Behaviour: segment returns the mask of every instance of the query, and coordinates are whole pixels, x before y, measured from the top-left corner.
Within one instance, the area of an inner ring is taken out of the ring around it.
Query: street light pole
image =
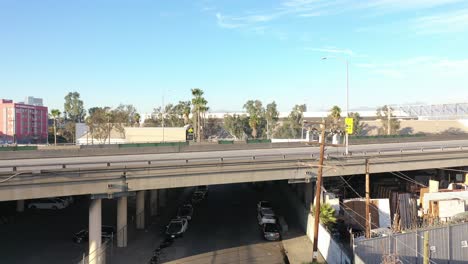
[[[346,65],[346,103],[345,114],[347,118],[349,114],[349,64],[347,59],[339,57],[322,57],[322,60],[327,60],[325,59],[333,58],[340,59],[344,61]],[[348,133],[345,133],[345,154],[348,155],[349,153],[349,137]]]
[[[165,142],[165,128],[164,130],[165,124],[165,120],[164,122],[165,116],[164,118],[165,112],[164,97],[164,93],[165,93],[163,90],[162,101],[162,109],[163,107],[162,112],[162,133],[163,135],[162,140],[163,138],[162,142]]]
[[[346,58],[346,117],[349,117],[349,70],[348,61]],[[349,153],[349,135],[346,131],[345,136],[345,153],[347,157]]]

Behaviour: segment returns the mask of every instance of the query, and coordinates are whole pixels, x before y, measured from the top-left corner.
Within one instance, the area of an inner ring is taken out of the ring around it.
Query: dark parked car
[[[281,239],[280,231],[279,230],[279,226],[276,224],[271,223],[267,223],[262,226],[263,237],[267,240],[272,241],[276,241]]]
[[[199,191],[195,191],[192,196],[192,203],[197,203],[201,202],[204,198],[205,196],[204,192]]]
[[[209,195],[208,194],[208,187],[207,185],[203,185],[201,186],[197,186],[195,191],[199,191],[204,193],[205,196]]]
[[[87,229],[83,229],[74,234],[73,239],[74,242],[79,243],[88,242],[89,238],[89,233]],[[110,226],[102,226],[101,231],[101,236],[103,240],[110,239],[116,234],[115,231],[114,227]]]

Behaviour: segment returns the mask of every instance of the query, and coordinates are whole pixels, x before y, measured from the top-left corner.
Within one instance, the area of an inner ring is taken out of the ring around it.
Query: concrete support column
[[[89,260],[88,264],[101,264],[101,259],[104,259],[104,254],[101,254],[101,228],[102,224],[101,207],[101,199],[92,199],[89,209]]]
[[[117,231],[116,229],[117,235],[117,246],[120,247],[126,247],[127,245],[127,230],[128,232],[127,223],[127,196],[123,196],[123,197],[118,198],[117,203]]]
[[[145,192],[144,190],[142,191],[138,191],[136,194],[136,228],[139,229],[144,229],[145,225]]]
[[[150,210],[151,216],[156,216],[158,212],[158,190],[151,190],[150,193]]]
[[[161,207],[165,207],[166,205],[167,199],[167,195],[166,197],[167,190],[165,189],[160,189],[159,191],[158,189],[159,197],[159,204]]]
[[[24,200],[17,200],[16,209],[17,212],[24,212],[24,208],[25,202]]]
[[[312,206],[311,204],[313,200],[313,194],[314,194],[313,190],[314,184],[310,182],[304,184],[304,201],[306,208],[310,210],[311,206]]]

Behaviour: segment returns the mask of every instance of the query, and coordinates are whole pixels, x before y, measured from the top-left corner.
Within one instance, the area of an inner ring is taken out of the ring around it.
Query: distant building
[[[5,144],[17,143],[20,144],[28,144],[47,143],[48,135],[48,108],[42,105],[42,98],[27,97],[25,102],[15,103],[11,100],[4,99],[0,99],[0,143]]]
[[[41,98],[36,98],[31,96],[27,96],[29,97],[26,97],[24,102],[21,102],[21,103],[29,105],[39,106],[43,106],[43,99]]]

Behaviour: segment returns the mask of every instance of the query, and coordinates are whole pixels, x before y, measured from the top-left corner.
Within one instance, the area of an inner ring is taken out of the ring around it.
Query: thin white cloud
[[[421,56],[417,57],[412,57],[384,63],[362,63],[356,64],[357,67],[371,69],[373,73],[385,76],[387,77],[400,78],[404,76],[412,76],[416,73],[435,76],[457,76],[462,75],[464,76],[468,74],[468,59],[465,58],[461,59],[451,59],[426,56]]]
[[[339,54],[344,54],[350,56],[354,56],[355,54],[352,50],[348,49],[341,49],[333,47],[326,47],[322,48],[303,48],[306,50],[318,52],[328,53]]]
[[[217,21],[219,26],[227,28],[235,28],[255,25],[255,24],[267,22],[277,18],[278,17],[283,15],[282,11],[270,14],[256,14],[240,16],[225,16],[218,12],[216,15]]]
[[[462,2],[462,0],[368,0],[361,1],[349,0],[282,0],[278,6],[258,11],[246,10],[240,14],[230,14],[226,15],[218,12],[216,15],[217,21],[219,26],[227,28],[235,28],[251,26],[256,26],[260,23],[264,23],[287,17],[297,17],[307,19],[307,18],[337,14],[350,11],[362,10],[369,14],[375,13],[381,15],[390,12],[396,12],[414,10],[421,10],[450,5],[455,3]],[[448,24],[448,22],[443,22],[443,17],[433,16],[435,17],[424,17],[420,19],[419,24],[433,24],[442,26]],[[456,18],[452,17],[449,21],[466,21],[466,17],[460,13]]]
[[[362,7],[381,9],[388,11],[419,9],[424,9],[447,5],[464,1],[462,0],[374,0],[372,1],[366,1],[362,3]]]
[[[221,13],[216,13],[217,22],[220,27],[227,28],[238,28],[244,26],[245,26],[245,24],[237,22],[235,22],[231,19],[220,14]]]
[[[311,13],[305,13],[297,15],[300,17],[317,17],[323,15],[323,13],[321,12],[313,12]]]
[[[417,33],[424,34],[432,34],[445,33],[462,32],[468,30],[468,9],[463,9],[461,10],[453,11],[430,16],[426,16],[417,18],[412,21],[413,26],[412,27]]]

